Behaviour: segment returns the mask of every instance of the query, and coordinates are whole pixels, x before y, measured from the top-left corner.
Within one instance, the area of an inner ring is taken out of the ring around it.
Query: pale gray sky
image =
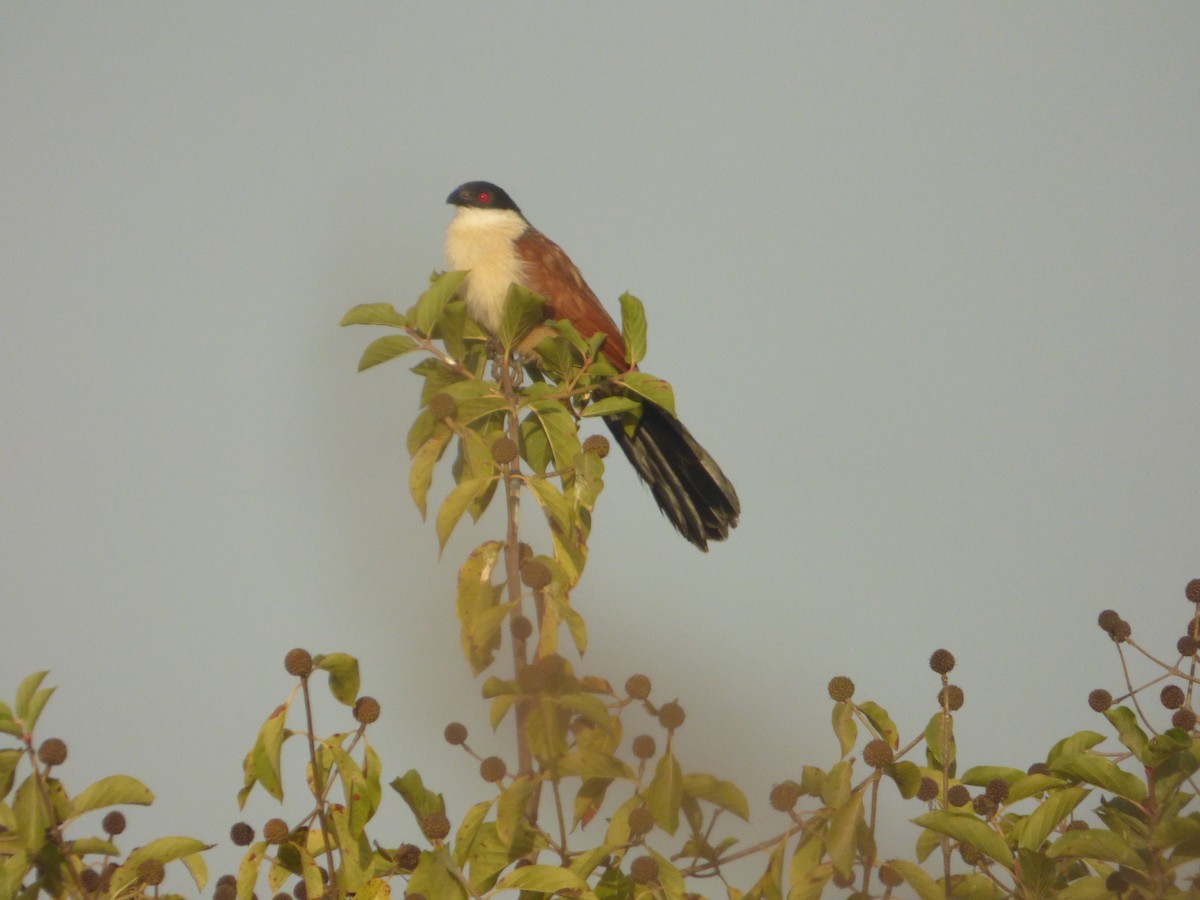
[[[1200,53],[1200,6],[1191,3],[926,5],[13,3],[0,4],[0,591],[0,696],[10,698],[21,675],[48,666],[59,689],[42,729],[69,742],[71,787],[117,770],[140,776],[159,796],[154,808],[131,814],[131,842],[170,832],[226,842],[243,756],[260,722],[289,689],[281,658],[291,646],[356,654],[384,714],[374,733],[392,777],[414,766],[448,796],[453,820],[483,791],[472,762],[447,753],[440,730],[452,718],[468,723],[480,751],[510,754],[508,735],[487,739],[486,710],[458,649],[452,594],[457,565],[474,544],[501,533],[495,520],[460,530],[442,560],[407,496],[404,439],[419,387],[401,364],[355,375],[368,330],[336,327],[344,308],[363,301],[411,302],[440,258],[448,191],[469,178],[500,182],[610,303],[626,288],[645,300],[651,331],[646,369],[673,381],[683,418],[736,482],[745,512],[731,540],[703,556],[674,534],[622,460],[613,458],[596,518],[590,568],[574,596],[593,638],[583,669],[619,681],[639,669],[689,711],[679,748],[688,767],[735,778],[750,796],[759,838],[778,823],[764,800],[771,783],[836,758],[824,683],[842,673],[894,714],[905,739],[925,725],[937,688],[925,660],[940,645],[955,651],[967,702],[957,725],[963,763],[1030,764],[1066,733],[1104,725],[1085,706],[1090,688],[1119,686],[1115,654],[1093,620],[1114,605],[1157,650],[1169,652],[1188,612],[1182,587],[1200,572],[1200,418]],[[395,842],[413,834],[399,797],[387,799],[378,838]],[[916,830],[899,828],[886,851],[909,854]],[[236,858],[227,843],[212,856],[214,877]],[[257,800],[246,817],[259,827],[276,807]]]

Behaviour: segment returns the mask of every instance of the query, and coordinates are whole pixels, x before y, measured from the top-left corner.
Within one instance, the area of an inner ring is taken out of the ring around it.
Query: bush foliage
[[[768,836],[746,843],[751,804],[732,780],[688,769],[677,736],[687,720],[680,702],[656,698],[650,678],[638,672],[619,682],[583,670],[587,625],[570,598],[585,569],[592,513],[602,490],[607,441],[577,435],[581,418],[618,414],[632,430],[646,402],[674,411],[669,384],[638,369],[619,374],[598,353],[600,338],[586,339],[565,322],[542,323],[540,299],[513,286],[502,331],[491,339],[471,321],[456,294],[464,273],[436,274],[416,305],[402,313],[385,303],[356,306],[342,322],[392,329],[365,348],[360,370],[416,353],[422,405],[408,435],[411,495],[424,516],[436,470],[449,453],[451,486],[433,518],[440,549],[467,513],[476,521],[493,502],[504,505],[506,533],[470,550],[458,571],[456,600],[464,658],[481,683],[493,728],[511,719],[516,737],[511,758],[477,755],[462,724],[450,723],[444,738],[478,766],[481,799],[465,811],[453,809],[412,769],[388,780],[367,735],[381,713],[379,702],[360,693],[359,663],[348,654],[291,651],[284,664],[295,686],[266,719],[245,759],[240,804],[256,789],[278,799],[301,784],[313,802],[302,819],[234,824],[229,840],[246,849],[238,871],[217,879],[213,897],[248,900],[264,887],[277,896],[473,898],[504,896],[619,899],[715,896],[799,900],[835,893],[854,897],[1069,898],[1200,896],[1200,813],[1193,808],[1200,757],[1193,700],[1200,635],[1200,579],[1186,587],[1193,615],[1169,662],[1136,644],[1129,623],[1107,609],[1098,620],[1118,651],[1125,682],[1120,697],[1098,688],[1088,699],[1121,747],[1103,751],[1104,733],[1089,730],[1066,736],[1032,766],[960,765],[953,731],[964,692],[950,680],[955,657],[937,649],[929,661],[941,689],[929,720],[903,732],[880,704],[856,698],[851,678],[839,675],[828,683],[838,756],[825,767],[805,766],[776,783],[756,821]],[[112,775],[72,795],[62,779],[67,746],[55,737],[35,742],[34,727],[52,692],[39,672],[20,683],[13,704],[0,703],[0,729],[18,744],[0,751],[0,898],[157,896],[167,865],[183,865],[200,891],[207,890],[206,843],[167,836],[122,853],[117,843],[126,823],[117,806],[150,804],[154,795],[133,777]],[[881,859],[876,848],[880,791],[898,792],[914,829],[911,857]],[[354,725],[322,736],[312,713],[313,677],[322,676]],[[645,354],[646,328],[641,303],[622,296],[623,330],[633,364]],[[539,551],[521,538],[518,510],[523,499],[536,505],[545,521],[548,546]],[[281,746],[293,738],[308,746],[304,773],[281,770]],[[759,859],[762,875],[739,889],[728,873],[731,862]],[[1129,656],[1143,656],[1158,672],[1149,682],[1132,683]],[[373,837],[384,825],[404,842]],[[1158,713],[1145,698],[1157,689]]]

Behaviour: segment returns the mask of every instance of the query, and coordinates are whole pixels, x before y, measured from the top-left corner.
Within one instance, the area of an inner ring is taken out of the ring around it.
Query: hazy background
[[[141,777],[159,796],[150,810],[132,810],[124,846],[177,832],[223,843],[210,857],[213,877],[229,870],[242,758],[260,723],[291,687],[281,661],[292,646],[356,654],[384,715],[372,732],[392,778],[413,766],[446,795],[454,822],[484,791],[475,763],[443,744],[443,725],[463,720],[478,751],[512,756],[510,735],[489,736],[485,706],[460,654],[452,594],[458,564],[474,544],[502,533],[497,519],[461,529],[442,558],[408,497],[404,438],[420,388],[401,362],[356,376],[356,358],[375,332],[336,327],[347,306],[380,300],[408,306],[441,260],[447,193],[465,179],[495,180],[568,252],[607,302],[628,288],[646,301],[651,333],[646,369],[673,381],[682,416],[738,485],[744,518],[729,542],[704,556],[674,534],[621,458],[612,458],[593,533],[591,564],[573,599],[591,627],[585,670],[620,683],[635,670],[651,675],[657,700],[679,697],[689,716],[677,746],[687,768],[735,778],[750,796],[757,838],[781,824],[765,803],[771,783],[836,759],[825,682],[842,673],[891,711],[907,741],[931,715],[937,684],[925,661],[939,645],[954,651],[967,702],[956,724],[963,764],[1029,765],[1066,733],[1107,725],[1085,706],[1090,688],[1122,689],[1115,650],[1093,622],[1099,609],[1117,607],[1149,647],[1168,656],[1190,610],[1182,588],[1200,573],[1200,301],[1200,6],[1193,4],[802,5],[119,4],[6,2],[0,6],[0,693],[9,702],[22,675],[46,667],[58,689],[39,731],[68,741],[70,789],[117,770]],[[388,790],[375,836],[393,844],[416,835],[404,804]],[[917,830],[898,827],[884,852],[910,854]],[[278,807],[257,797],[244,815],[258,828]],[[324,704],[320,729],[348,728],[350,717]],[[289,754],[295,793],[303,759]]]

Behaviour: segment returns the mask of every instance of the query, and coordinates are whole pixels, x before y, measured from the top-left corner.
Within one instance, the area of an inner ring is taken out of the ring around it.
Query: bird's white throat
[[[525,219],[515,211],[459,207],[446,231],[445,256],[450,270],[466,270],[470,272],[460,292],[466,301],[469,314],[493,335],[499,330],[509,285],[514,282],[524,284],[523,267],[513,244],[529,227]]]

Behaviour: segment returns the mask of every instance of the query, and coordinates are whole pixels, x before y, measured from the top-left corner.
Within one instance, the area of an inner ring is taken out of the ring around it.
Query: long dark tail
[[[649,487],[658,505],[674,527],[691,543],[707,552],[707,542],[724,540],[736,525],[740,511],[740,503],[735,490],[716,462],[693,437],[680,421],[655,404],[647,402],[643,406],[642,419],[632,436],[626,434],[620,416],[605,417],[609,429],[640,477]]]

